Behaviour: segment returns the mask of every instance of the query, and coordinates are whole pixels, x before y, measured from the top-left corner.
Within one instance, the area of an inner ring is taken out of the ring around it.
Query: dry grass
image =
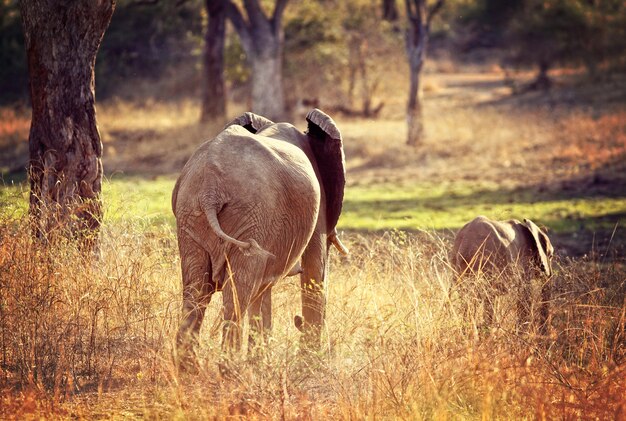
[[[476,293],[485,286],[478,281],[462,294],[451,290],[452,273],[446,262],[448,238],[432,231],[415,234],[393,231],[382,234],[348,234],[344,240],[353,252],[347,261],[333,256],[328,287],[328,306],[323,351],[302,358],[292,316],[300,312],[297,280],[283,280],[274,289],[274,331],[265,353],[256,359],[242,354],[230,361],[231,375],[220,375],[220,293],[211,304],[201,333],[200,368],[197,374],[180,374],[172,361],[173,339],[179,318],[181,286],[176,238],[167,225],[149,226],[137,221],[144,215],[117,217],[125,211],[124,197],[108,197],[109,214],[117,215],[104,225],[101,256],[94,262],[87,260],[70,244],[61,242],[49,253],[32,244],[24,218],[0,211],[0,418],[225,418],[240,415],[250,418],[312,419],[400,418],[405,419],[550,418],[619,419],[626,417],[625,267],[622,255],[610,260],[611,250],[588,250],[577,260],[561,257],[553,284],[549,335],[517,334],[514,327],[515,292],[497,299],[497,325],[483,328]],[[336,118],[345,138],[349,189],[358,186],[412,185],[421,182],[488,186],[495,194],[519,187],[568,199],[592,195],[623,196],[626,119],[621,103],[611,100],[626,86],[590,99],[572,97],[568,86],[549,95],[511,98],[498,73],[426,74],[425,110],[427,137],[417,151],[404,146],[405,73],[395,70],[403,82],[391,80],[380,90],[389,95],[380,121]],[[132,173],[148,176],[177,173],[198,144],[218,132],[222,124],[198,125],[199,105],[191,100],[170,104],[147,101],[143,103],[111,102],[97,106],[107,173]],[[1,170],[25,163],[25,140],[28,128],[24,116],[2,111],[0,118]],[[477,308],[463,317],[464,307]],[[230,109],[232,117],[244,109]]]
[[[171,278],[177,277],[175,262],[165,263],[163,246],[166,239],[134,232],[131,237],[120,223],[115,231],[105,230],[101,257],[94,260],[84,255],[71,243],[58,239],[47,250],[32,240],[25,220],[3,218],[0,225],[0,260],[2,375],[3,387],[14,387],[46,396],[55,404],[74,393],[111,387],[119,382],[127,370],[142,364],[144,370],[153,373],[156,368],[155,356],[144,353],[161,350],[171,323],[178,318],[178,307],[168,304],[174,302],[172,291],[163,288],[160,278],[168,273]]]
[[[183,418],[202,419],[240,414],[250,418],[318,419],[391,418],[416,419],[451,418],[617,418],[624,413],[625,369],[624,303],[626,268],[621,263],[603,264],[597,260],[561,261],[553,287],[552,319],[549,337],[515,333],[511,317],[513,296],[498,299],[497,324],[490,329],[482,327],[480,316],[463,318],[460,308],[476,305],[472,290],[463,294],[449,293],[452,273],[446,262],[447,241],[434,234],[410,235],[400,232],[365,236],[353,235],[345,239],[353,254],[348,260],[333,259],[328,290],[328,308],[323,351],[305,358],[299,354],[298,334],[291,320],[299,311],[299,293],[295,280],[283,280],[274,289],[274,332],[262,356],[238,355],[230,362],[231,374],[221,375],[217,363],[224,358],[219,348],[220,296],[214,298],[201,333],[200,373],[181,375],[172,362],[172,342],[179,315],[180,280],[175,235],[168,230],[150,234],[132,226],[105,226],[101,258],[89,263],[69,244],[58,243],[50,254],[33,245],[21,220],[4,218],[0,225],[1,354],[3,395],[0,416]]]
[[[623,109],[599,108],[593,114],[583,107],[555,106],[552,102],[563,104],[558,99],[526,97],[517,99],[511,98],[498,73],[486,74],[466,74],[426,75],[426,82],[438,85],[436,92],[427,92],[425,101],[426,137],[417,150],[405,147],[406,125],[404,118],[404,99],[402,93],[392,96],[383,118],[378,120],[354,119],[334,116],[345,137],[349,184],[436,182],[451,182],[462,180],[495,184],[504,188],[531,187],[558,189],[561,185],[597,176],[612,180],[615,167],[626,153],[626,119]],[[149,175],[178,173],[188,158],[202,141],[211,138],[220,131],[224,122],[198,125],[199,105],[195,101],[184,101],[170,104],[151,101],[142,104],[114,101],[99,106],[99,119],[104,147],[104,160],[107,174],[121,173]],[[229,113],[232,118],[244,110],[234,106]],[[304,119],[293,122],[301,128],[305,127]]]
[[[625,173],[620,163],[626,153],[626,114],[622,105],[610,107],[606,104],[569,104],[559,97],[573,94],[564,88],[550,96],[511,97],[495,74],[485,75],[462,74],[430,76],[443,87],[431,97],[426,96],[424,113],[426,136],[417,151],[405,147],[406,127],[400,108],[394,116],[383,120],[337,120],[345,136],[349,181],[359,184],[378,182],[406,182],[425,181],[450,182],[466,180],[496,184],[506,188],[538,186],[559,188],[561,184],[578,180],[582,177],[600,176],[624,186],[622,175],[615,181],[616,172]],[[590,112],[588,106],[594,106],[594,112]]]
[[[210,125],[198,124],[200,112],[198,105],[190,100],[173,103],[162,103],[149,100],[142,103],[119,101],[110,101],[99,108],[99,123],[104,149],[104,159],[110,173],[142,174],[171,173],[179,171],[189,157],[202,141],[211,138],[221,129],[220,125]]]

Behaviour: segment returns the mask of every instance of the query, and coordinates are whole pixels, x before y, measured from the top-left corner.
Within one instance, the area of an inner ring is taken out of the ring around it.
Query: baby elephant
[[[548,314],[549,287],[547,280],[552,274],[551,262],[554,251],[553,247],[546,233],[530,220],[526,219],[522,222],[517,220],[493,221],[481,215],[466,224],[458,233],[450,257],[451,264],[460,277],[470,273],[483,273],[495,280],[491,285],[493,290],[500,294],[507,292],[513,284],[511,275],[518,269],[522,274],[521,290],[517,291],[518,299],[518,314],[521,323],[529,318],[529,302],[531,298],[531,280],[540,276],[545,278],[542,283],[542,302],[540,310],[541,326],[545,330]],[[493,298],[481,293],[485,311],[485,322],[490,325],[493,320]]]

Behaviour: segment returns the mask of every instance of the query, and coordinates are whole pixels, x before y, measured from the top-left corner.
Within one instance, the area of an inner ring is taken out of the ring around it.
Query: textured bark
[[[247,0],[243,2],[247,17],[245,18],[237,6],[229,0],[225,0],[226,13],[236,30],[253,72],[252,77],[252,111],[275,121],[282,121],[286,118],[284,92],[282,82],[282,59],[284,36],[282,25],[282,17],[288,0],[276,0],[272,16],[268,18],[263,11],[258,0]]]
[[[383,0],[382,5],[383,19],[390,22],[397,22],[399,14],[397,9],[396,0]]]
[[[98,233],[102,214],[100,194],[102,174],[102,145],[96,122],[94,69],[96,54],[115,7],[115,0],[97,2],[93,1],[59,2],[52,0],[31,1],[21,0],[20,7],[25,36],[29,71],[29,83],[32,106],[32,118],[29,139],[30,213],[33,223],[35,234],[38,238],[47,238],[51,232],[62,231],[87,241],[93,246]]]
[[[427,6],[427,0],[405,0],[408,22],[406,37],[406,51],[409,65],[410,75],[409,100],[407,106],[407,119],[408,129],[407,144],[413,146],[419,145],[424,136],[421,99],[422,97],[421,74],[426,55],[428,45],[430,25],[432,19],[439,10],[443,6],[444,0],[437,0],[429,9]]]
[[[274,54],[269,54],[264,57],[262,54],[260,57],[254,56],[251,57],[252,65],[252,111],[275,121],[283,121],[285,117],[285,105],[283,88],[282,83],[282,55]]]
[[[226,91],[224,77],[224,56],[225,26],[226,18],[224,6],[221,0],[206,0],[206,7],[208,14],[208,24],[205,36],[205,40],[203,56],[204,70],[205,74],[202,97],[202,102],[201,121],[220,120],[224,119],[226,115]]]
[[[409,98],[407,108],[407,114],[408,134],[407,145],[417,146],[423,138],[424,132],[422,118],[422,96],[421,73],[424,61],[427,44],[428,34],[424,32],[423,27],[419,36],[421,40],[419,43],[407,43],[407,52],[409,63],[410,75]]]

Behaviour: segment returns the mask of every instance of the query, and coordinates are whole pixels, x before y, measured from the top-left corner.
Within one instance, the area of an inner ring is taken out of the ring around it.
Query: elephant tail
[[[247,242],[238,240],[230,236],[223,231],[217,217],[217,211],[215,205],[203,204],[202,208],[206,216],[210,226],[217,236],[225,241],[234,245],[245,251],[248,254],[259,256],[266,259],[275,257],[273,254],[265,250],[253,239],[251,239]]]
[[[183,177],[179,177],[176,182],[172,193],[171,202],[172,210],[175,215],[176,213],[176,205],[178,193],[180,186],[181,178]]]

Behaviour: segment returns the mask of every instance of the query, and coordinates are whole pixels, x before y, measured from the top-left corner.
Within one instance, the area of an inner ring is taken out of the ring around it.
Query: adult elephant
[[[232,349],[240,348],[242,316],[248,311],[251,331],[250,340],[253,344],[254,332],[267,332],[271,327],[271,289],[276,281],[288,275],[300,273],[303,317],[296,316],[296,324],[303,333],[305,345],[319,347],[325,308],[324,284],[326,276],[329,248],[332,243],[345,254],[346,250],[337,238],[335,229],[342,207],[345,182],[344,157],[341,135],[333,120],[320,110],[315,109],[307,114],[308,130],[305,134],[289,123],[276,123],[252,113],[246,113],[232,121],[216,138],[202,144],[185,165],[173,191],[172,206],[176,219],[183,280],[183,318],[177,336],[178,354],[185,358],[198,341],[198,334],[206,308],[214,292],[223,290],[224,319],[223,344]]]

